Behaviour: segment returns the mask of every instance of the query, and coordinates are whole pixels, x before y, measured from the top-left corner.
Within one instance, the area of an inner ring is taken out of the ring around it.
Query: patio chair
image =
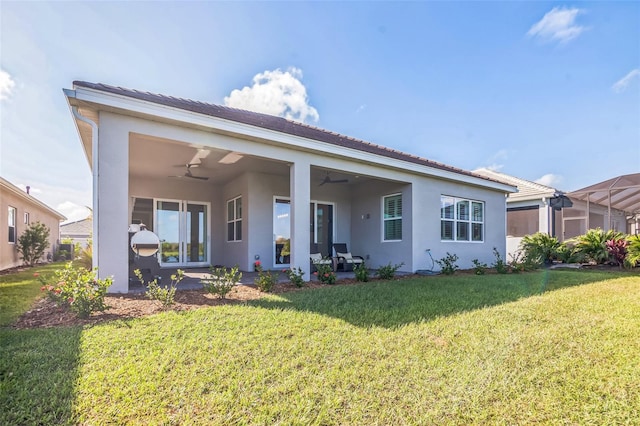
[[[364,258],[361,256],[357,256],[353,255],[348,251],[346,243],[336,243],[332,245],[336,255],[336,270],[341,269],[344,271],[352,271],[355,265],[360,265],[364,263]]]
[[[311,267],[311,273],[317,271],[317,265],[331,265],[333,271],[337,270],[335,262],[332,258],[323,257],[321,253],[310,253]]]

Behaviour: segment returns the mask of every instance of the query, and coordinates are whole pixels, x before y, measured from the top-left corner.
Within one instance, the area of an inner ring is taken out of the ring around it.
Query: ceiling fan
[[[182,175],[173,175],[168,177],[177,178],[181,178],[185,177],[194,179],[203,180],[207,180],[210,178],[203,176],[196,176],[192,174],[191,169],[192,167],[195,168],[199,166],[199,164],[194,164],[188,163],[188,164],[177,166],[175,167],[186,167],[186,172]]]
[[[331,178],[328,171],[324,179],[319,185],[320,186],[321,186],[328,183],[330,184],[341,183],[347,183],[348,181],[348,179],[331,179]]]

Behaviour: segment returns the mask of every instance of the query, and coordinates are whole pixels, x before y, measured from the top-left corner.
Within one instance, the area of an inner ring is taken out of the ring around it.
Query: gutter
[[[91,126],[92,130],[92,183],[93,221],[93,246],[92,265],[93,269],[97,269],[99,256],[99,231],[98,233],[99,217],[98,182],[99,171],[98,150],[98,125],[93,121],[79,113],[77,106],[71,106],[72,112],[75,118]],[[75,91],[69,90],[64,90],[65,95],[69,98],[75,98]]]

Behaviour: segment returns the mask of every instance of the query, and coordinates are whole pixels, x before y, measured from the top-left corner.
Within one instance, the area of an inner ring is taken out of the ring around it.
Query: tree
[[[49,241],[50,231],[48,227],[40,222],[34,222],[26,229],[18,239],[17,249],[19,253],[21,253],[24,263],[30,266],[34,266],[42,257],[49,246]]]

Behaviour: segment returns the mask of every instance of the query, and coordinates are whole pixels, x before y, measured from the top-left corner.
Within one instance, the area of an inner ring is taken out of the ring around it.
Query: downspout
[[[99,163],[98,160],[98,125],[93,121],[88,118],[81,115],[78,110],[78,106],[72,106],[72,112],[74,116],[77,119],[90,125],[92,129],[92,175],[93,183],[92,190],[93,214],[92,225],[93,229],[92,256],[92,266],[94,270],[98,268],[99,251],[98,236],[99,211],[98,190]]]

